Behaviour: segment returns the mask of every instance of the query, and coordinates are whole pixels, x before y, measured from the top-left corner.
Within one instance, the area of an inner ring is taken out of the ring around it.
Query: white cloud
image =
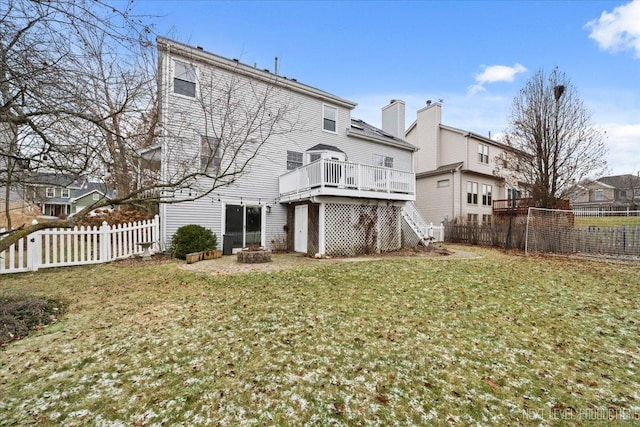
[[[635,50],[636,56],[640,58],[640,0],[635,0],[627,4],[614,8],[612,12],[603,11],[599,18],[593,20],[587,23],[584,27],[590,31],[589,37],[597,42],[600,48],[604,50],[613,51],[624,50],[628,49]]]
[[[636,173],[640,171],[640,124],[631,124],[610,123],[601,125],[606,132],[605,142],[608,148],[608,165],[612,170],[613,174],[617,174]]]
[[[484,70],[480,74],[476,74],[475,77],[476,84],[469,86],[467,92],[469,95],[473,95],[479,92],[486,92],[484,85],[488,83],[503,82],[513,82],[517,74],[527,71],[527,68],[517,62],[513,67],[502,65],[482,66]]]

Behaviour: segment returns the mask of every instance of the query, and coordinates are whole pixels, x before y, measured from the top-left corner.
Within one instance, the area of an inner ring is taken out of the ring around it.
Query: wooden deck
[[[493,200],[492,205],[493,215],[510,215],[512,214],[516,216],[521,215],[526,215],[529,207],[535,206],[532,198],[524,198],[520,199],[505,199]]]
[[[493,214],[498,216],[503,215],[527,215],[529,207],[536,207],[533,198],[520,198],[518,199],[505,199],[493,200],[492,205]],[[555,202],[555,209],[561,209],[570,210],[570,204],[568,200],[557,199]]]

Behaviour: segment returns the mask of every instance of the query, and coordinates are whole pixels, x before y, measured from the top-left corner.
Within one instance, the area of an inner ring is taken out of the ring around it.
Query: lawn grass
[[[575,216],[575,226],[580,228],[595,227],[620,227],[624,226],[633,227],[640,227],[640,216],[624,216]]]
[[[109,265],[69,268],[2,277],[0,292],[45,295],[70,302],[64,319],[0,351],[0,426],[39,423],[46,425],[435,425],[561,425],[590,417],[618,416],[617,425],[634,425],[640,421],[640,267],[555,258],[521,257],[492,250],[464,248],[479,252],[481,259],[404,258],[354,263],[330,264],[279,272],[218,276],[180,270],[173,264],[145,267]]]

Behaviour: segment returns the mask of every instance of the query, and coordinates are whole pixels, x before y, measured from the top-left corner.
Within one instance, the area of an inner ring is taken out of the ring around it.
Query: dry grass
[[[580,228],[595,227],[620,227],[625,226],[632,227],[636,227],[640,226],[640,216],[575,216],[575,226]]]
[[[91,425],[459,425],[565,425],[568,417],[571,421],[604,414],[618,417],[618,424],[637,425],[640,412],[640,267],[569,260],[512,256],[496,251],[464,248],[484,256],[478,259],[391,258],[368,262],[312,265],[293,270],[218,276],[178,269],[175,264],[140,266],[111,265],[57,270],[3,277],[2,292],[46,295],[71,302],[65,319],[21,341],[10,344],[0,355],[0,424]]]

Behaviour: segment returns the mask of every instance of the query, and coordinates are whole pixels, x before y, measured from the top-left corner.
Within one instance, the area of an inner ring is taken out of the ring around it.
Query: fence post
[[[441,233],[440,237],[442,242],[446,241],[445,240],[445,228],[443,222],[441,222],[440,226],[441,230]]]
[[[110,227],[106,221],[103,221],[102,225],[100,229],[100,260],[103,262],[107,262],[111,260],[110,251]]]
[[[42,261],[42,238],[41,231],[36,231],[27,237],[27,266],[26,266],[29,271],[37,271]],[[32,225],[38,224],[37,220],[32,220]]]
[[[160,218],[158,214],[156,214],[153,219],[153,224],[152,235],[150,241],[156,241],[157,243],[157,248],[154,248],[156,252],[159,252],[164,250],[160,235]]]

